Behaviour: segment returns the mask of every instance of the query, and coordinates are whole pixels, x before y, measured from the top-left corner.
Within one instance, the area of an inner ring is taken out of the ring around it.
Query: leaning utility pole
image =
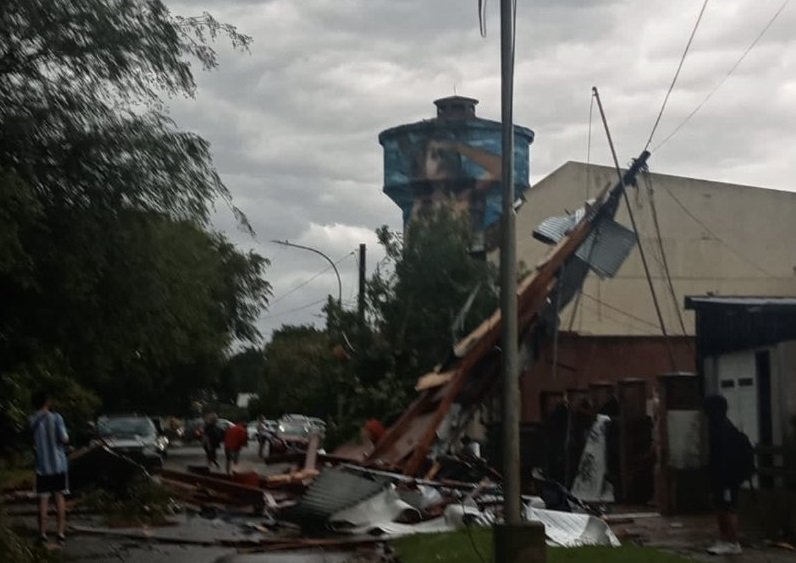
[[[516,0],[501,0],[501,109],[502,131],[502,237],[500,251],[500,287],[502,382],[502,431],[503,509],[504,523],[495,527],[494,538],[495,562],[500,563],[541,563],[546,560],[544,526],[539,523],[524,522],[521,513],[520,455],[519,440],[520,405],[519,386],[518,333],[515,202],[514,169],[513,83],[514,71],[515,25],[514,19]]]

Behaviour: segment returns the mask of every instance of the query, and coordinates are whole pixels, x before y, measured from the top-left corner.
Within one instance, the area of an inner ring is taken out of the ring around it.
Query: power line
[[[581,294],[588,299],[608,309],[616,312],[630,319],[647,326],[651,328],[643,328],[637,327],[638,330],[646,330],[645,334],[657,336],[660,327],[656,324],[626,312],[614,306],[608,304],[603,301],[584,292]],[[600,314],[604,314],[589,306],[584,303],[584,306]],[[623,322],[622,320],[606,315],[617,322]]]
[[[668,90],[665,96],[661,107],[653,126],[644,150],[649,148],[656,130],[662,117],[669,98],[673,90],[682,68],[691,45],[701,21],[709,0],[704,0],[697,19],[682,55],[676,71]]]
[[[676,197],[674,195],[669,188],[663,185],[663,188],[667,193],[689,217],[702,227],[707,233],[726,248],[733,254],[741,260],[765,275],[769,277],[777,277],[763,268],[750,259],[746,257],[732,247],[720,237],[701,220],[696,216]]]
[[[673,284],[667,259],[663,244],[659,221],[654,199],[654,193],[651,176],[648,170],[642,173],[642,175],[647,186],[651,212],[661,259],[661,265],[665,276],[672,300],[682,332],[684,336],[687,336],[687,332],[682,314]]]
[[[296,291],[304,287],[331,269],[332,269],[332,264],[324,268],[305,281],[300,283],[287,292],[271,302],[270,305],[272,306],[281,301]],[[338,264],[353,254],[355,253],[352,251],[333,263]]]
[[[262,318],[266,319],[270,319],[282,316],[291,313],[297,312],[311,307],[326,301],[328,299],[325,297],[304,305],[294,308],[272,314],[267,315]]]
[[[632,208],[631,203],[624,185],[621,185],[621,190],[631,224],[633,232],[636,238],[637,245],[653,303],[659,322],[661,331],[666,342],[670,358],[672,369],[677,372],[676,359],[669,338],[666,327],[660,308],[657,296],[650,272],[644,249]],[[604,127],[616,170],[619,178],[620,184],[624,183],[623,175],[621,170],[616,152],[609,129],[607,120],[597,88],[593,86],[593,90]]]
[[[591,171],[590,161],[592,137],[593,111],[595,98],[593,90],[590,96],[587,143],[586,160],[586,175],[585,198],[587,202],[589,198],[589,191]],[[572,331],[580,302],[580,296],[581,288],[579,288],[575,298],[568,326],[568,331]],[[591,254],[596,244],[596,239],[590,249],[590,253],[589,258],[591,258]]]
[[[726,74],[705,97],[667,137],[653,149],[653,152],[658,150],[680,131],[680,130],[708,101],[721,87],[737,69],[745,58],[761,39],[790,2],[790,0],[785,0],[776,11],[759,33],[733,65]]]

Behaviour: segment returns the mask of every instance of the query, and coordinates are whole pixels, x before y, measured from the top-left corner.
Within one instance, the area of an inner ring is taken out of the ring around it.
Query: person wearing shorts
[[[36,493],[39,499],[38,527],[41,541],[47,544],[47,522],[50,498],[54,498],[57,512],[57,540],[59,544],[65,544],[66,508],[64,495],[69,493],[68,482],[68,465],[65,449],[69,442],[69,438],[64,421],[60,414],[51,411],[51,400],[46,392],[36,392],[33,397],[33,406],[37,411],[28,418],[34,443],[36,458]]]

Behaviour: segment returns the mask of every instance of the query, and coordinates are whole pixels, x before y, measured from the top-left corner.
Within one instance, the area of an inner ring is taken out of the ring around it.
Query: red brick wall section
[[[625,378],[639,378],[648,381],[647,390],[651,394],[657,375],[674,371],[696,372],[694,341],[693,337],[670,337],[676,364],[674,370],[671,363],[664,337],[644,336],[583,336],[573,333],[560,333],[558,341],[558,367],[553,371],[553,348],[552,339],[548,339],[541,347],[540,356],[533,366],[521,376],[522,422],[538,422],[540,418],[540,391],[562,391],[575,388],[587,389],[590,383],[601,382],[616,382]]]

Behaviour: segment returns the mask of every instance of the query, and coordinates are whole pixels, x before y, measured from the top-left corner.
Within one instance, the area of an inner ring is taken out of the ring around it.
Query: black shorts
[[[232,450],[226,449],[228,450],[225,450],[227,460],[233,463],[237,464],[239,461],[240,454],[240,450]]]
[[[68,481],[66,473],[59,473],[47,475],[37,474],[36,475],[35,491],[37,495],[46,497],[55,493],[68,493]]]
[[[714,505],[717,510],[733,512],[738,508],[739,485],[720,487],[716,485],[713,489],[713,497]]]

